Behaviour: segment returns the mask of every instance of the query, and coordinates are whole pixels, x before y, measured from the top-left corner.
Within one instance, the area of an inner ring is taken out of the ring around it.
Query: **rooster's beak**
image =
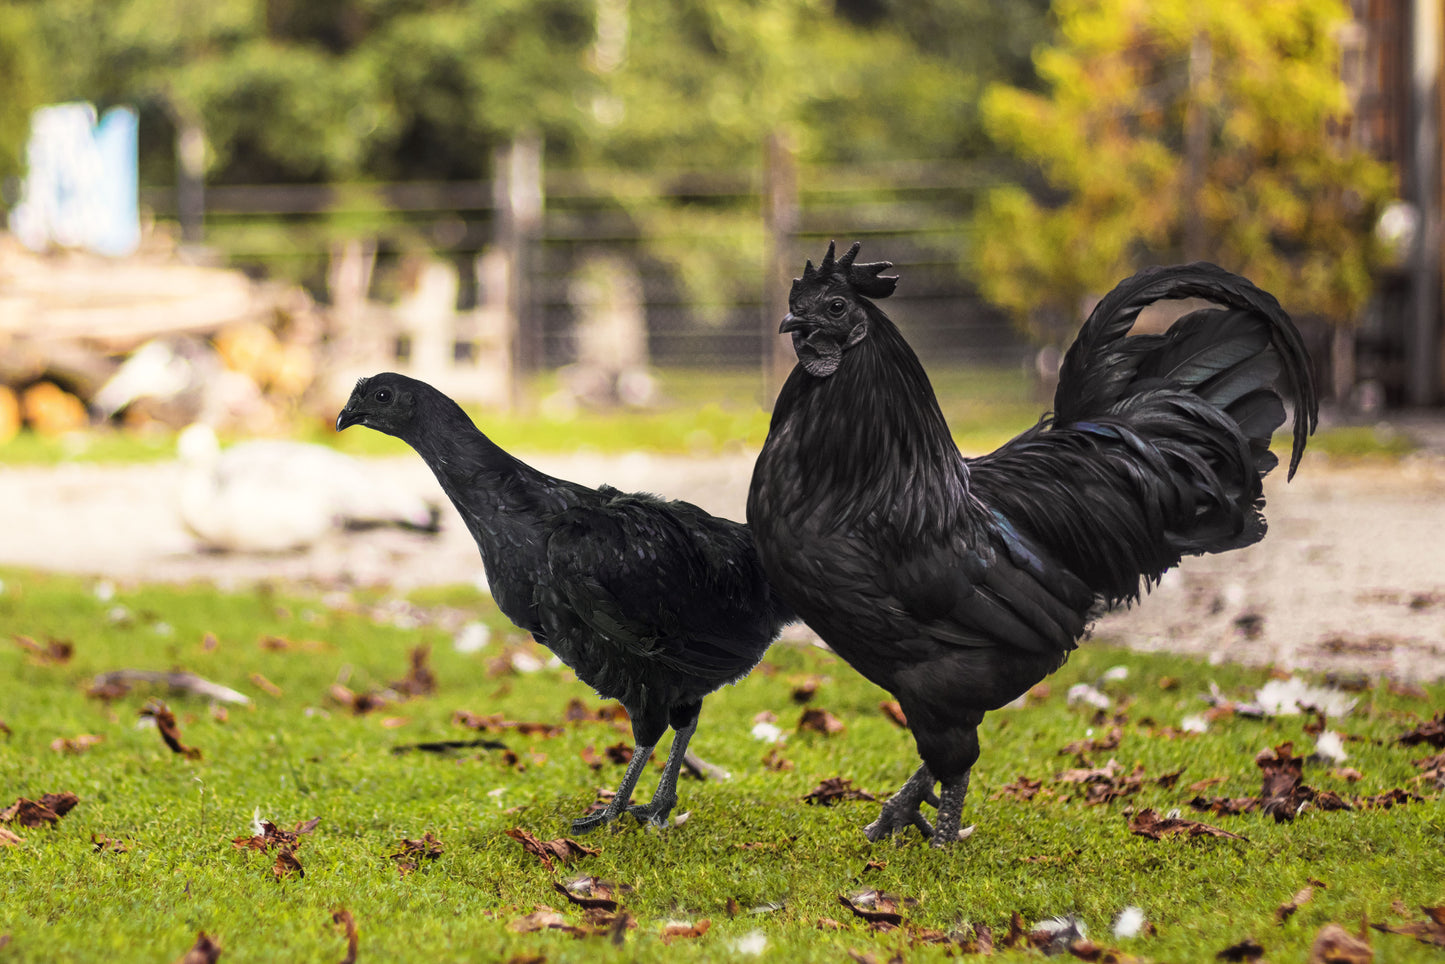
[[[335,425],[335,430],[339,432],[352,425],[360,423],[363,419],[363,416],[349,408],[344,408],[338,415]]]
[[[779,330],[779,334],[784,334],[796,331],[804,330],[808,327],[807,323],[790,312],[784,318],[781,323]]]

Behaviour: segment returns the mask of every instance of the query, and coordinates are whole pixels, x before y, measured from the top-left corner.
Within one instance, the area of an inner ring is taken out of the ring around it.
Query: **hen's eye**
[[[846,303],[840,298],[835,298],[828,304],[827,309],[829,314],[836,317],[843,315],[846,309]]]
[[[388,403],[392,397],[392,392],[386,388],[380,388],[374,394],[374,400],[380,403]]]

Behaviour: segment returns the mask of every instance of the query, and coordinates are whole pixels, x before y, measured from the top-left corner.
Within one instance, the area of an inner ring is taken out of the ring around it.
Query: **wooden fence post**
[[[536,132],[524,132],[497,150],[494,159],[493,181],[497,216],[497,242],[508,264],[508,312],[512,329],[512,400],[515,407],[524,401],[526,376],[541,368],[542,352],[541,314],[536,311],[534,277],[536,271],[543,205],[542,164],[542,142]]]
[[[764,173],[763,214],[766,234],[763,277],[767,286],[763,297],[762,338],[762,355],[765,398],[770,405],[794,364],[795,358],[789,341],[778,334],[778,327],[788,310],[788,296],[795,270],[793,241],[799,226],[799,209],[797,185],[797,164],[789,139],[784,131],[776,130],[767,137]]]

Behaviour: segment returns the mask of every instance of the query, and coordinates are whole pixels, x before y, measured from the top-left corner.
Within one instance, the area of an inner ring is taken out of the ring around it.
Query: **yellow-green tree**
[[[985,94],[983,109],[988,132],[1028,166],[1036,181],[998,187],[988,194],[976,215],[969,264],[986,296],[1011,312],[1039,342],[1061,342],[1072,332],[1082,305],[1146,263],[1203,258],[1244,274],[1271,291],[1295,314],[1320,316],[1334,323],[1351,324],[1369,293],[1377,257],[1370,226],[1394,190],[1393,172],[1352,141],[1350,96],[1340,77],[1340,39],[1349,22],[1347,6],[1336,0],[1057,0],[1058,39],[1034,54],[1043,93],[994,84]]]

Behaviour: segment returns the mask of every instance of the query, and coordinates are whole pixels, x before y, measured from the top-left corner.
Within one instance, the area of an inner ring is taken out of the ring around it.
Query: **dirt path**
[[[1104,618],[1094,632],[1139,648],[1198,653],[1214,658],[1417,679],[1445,678],[1445,456],[1425,455],[1386,465],[1338,465],[1311,455],[1288,487],[1278,473],[1268,484],[1270,532],[1263,544],[1231,554],[1189,560],[1140,605]],[[175,463],[120,467],[72,465],[51,469],[0,469],[0,564],[94,574],[117,580],[209,580],[225,587],[262,579],[307,581],[325,585],[390,583],[399,589],[480,580],[482,570],[474,545],[448,504],[442,534],[434,538],[386,530],[337,534],[305,552],[276,556],[200,554],[177,520],[173,502],[181,471]],[[545,471],[581,482],[656,491],[740,520],[753,459],[751,453],[705,459],[643,455],[537,456],[530,461]],[[376,460],[374,470],[420,492],[442,497],[419,459]]]

